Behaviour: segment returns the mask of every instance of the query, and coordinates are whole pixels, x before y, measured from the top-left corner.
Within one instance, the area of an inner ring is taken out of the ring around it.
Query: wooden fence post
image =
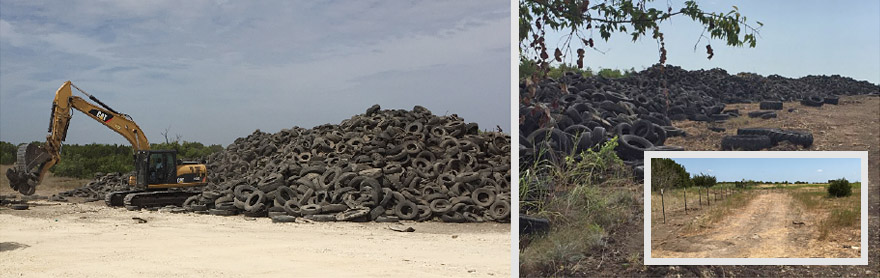
[[[687,188],[685,186],[683,193],[684,191],[684,203],[686,215],[688,214],[687,203],[687,199],[686,192]]]
[[[661,188],[661,202],[664,225],[666,222],[665,210],[664,193],[664,189]]]
[[[707,206],[710,206],[711,204],[710,191],[708,187],[706,188],[707,190]]]
[[[700,209],[702,209],[702,197],[701,197],[702,195],[701,188],[698,187],[698,191],[699,201]]]

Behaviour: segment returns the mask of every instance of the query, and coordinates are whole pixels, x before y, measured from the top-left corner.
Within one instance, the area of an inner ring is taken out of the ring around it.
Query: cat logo
[[[113,117],[113,115],[108,114],[102,111],[95,109],[91,109],[88,113],[94,116],[104,122],[109,122]]]

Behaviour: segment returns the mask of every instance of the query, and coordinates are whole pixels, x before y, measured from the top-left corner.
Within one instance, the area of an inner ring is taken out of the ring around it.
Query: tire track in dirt
[[[659,244],[652,251],[652,257],[685,258],[774,258],[809,257],[814,256],[807,246],[815,228],[805,218],[800,207],[788,193],[766,192],[757,195],[744,207],[737,209],[728,216],[711,227],[696,234],[685,234],[681,230],[671,234],[665,239],[659,239]],[[804,222],[810,224],[794,224]]]

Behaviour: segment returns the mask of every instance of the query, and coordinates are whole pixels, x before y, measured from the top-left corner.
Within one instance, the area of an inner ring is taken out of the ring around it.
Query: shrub
[[[694,186],[707,187],[711,187],[715,185],[717,181],[716,182],[716,177],[708,175],[703,174],[701,173],[700,175],[696,175],[692,178]]]
[[[13,164],[16,159],[17,148],[14,144],[7,142],[0,141],[0,164]]]
[[[852,193],[852,188],[849,182],[844,178],[839,179],[831,181],[828,190],[829,195],[833,197],[841,197],[850,196]]]

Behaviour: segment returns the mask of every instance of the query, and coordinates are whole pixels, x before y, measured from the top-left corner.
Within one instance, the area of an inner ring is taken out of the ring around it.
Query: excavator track
[[[135,210],[152,207],[160,207],[170,205],[181,206],[187,198],[201,193],[199,192],[169,191],[144,191],[142,192],[138,192],[126,194],[123,200],[123,204],[127,210]]]
[[[105,195],[105,205],[112,207],[120,207],[124,205],[124,200],[127,195],[133,193],[146,192],[143,190],[131,190],[129,191],[117,191],[111,192]]]

